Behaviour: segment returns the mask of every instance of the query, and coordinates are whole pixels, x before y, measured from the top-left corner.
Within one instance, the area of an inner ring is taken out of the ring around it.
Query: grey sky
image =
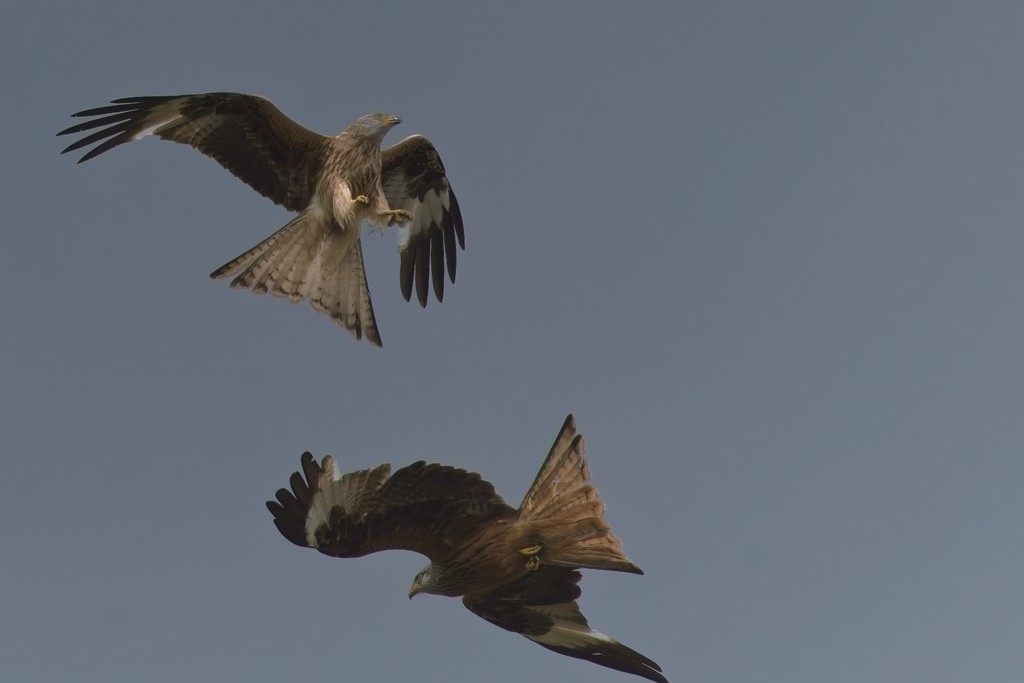
[[[1024,667],[1024,498],[1023,152],[1024,4],[1004,2],[724,3],[530,5],[505,10],[412,3],[123,3],[100,0],[0,9],[5,230],[0,231],[0,389],[4,451],[0,474],[0,666],[9,681],[595,681],[641,680],[553,654],[475,618],[456,600],[405,595],[422,558],[405,552],[338,561],[292,547],[277,533],[263,504],[294,470],[302,450],[334,454],[345,469],[425,458],[480,471],[512,502],[523,496],[567,412],[576,413],[611,524],[644,577],[585,573],[582,605],[593,626],[655,659],[675,682],[892,683],[1018,680]],[[333,135],[366,111],[395,111],[404,121],[387,140],[424,132],[440,150],[465,216],[467,239],[456,283],[424,311],[400,298],[395,234],[365,238],[364,253],[384,350],[362,343],[308,307],[230,289],[207,273],[283,225],[288,215],[191,149],[148,138],[80,166],[59,154],[70,113],[117,97],[235,89],[264,94],[304,126]]]

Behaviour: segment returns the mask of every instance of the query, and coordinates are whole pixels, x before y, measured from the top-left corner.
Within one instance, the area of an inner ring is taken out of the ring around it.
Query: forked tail
[[[607,522],[603,519],[604,505],[595,489],[589,482],[589,470],[584,456],[585,445],[582,435],[577,434],[575,419],[569,414],[534,482],[523,499],[518,512],[518,522],[527,525],[541,547],[539,556],[542,563],[557,566],[601,569],[642,574],[642,570],[629,560]]]
[[[365,334],[370,343],[381,345],[365,275],[358,223],[343,229],[329,227],[320,212],[307,208],[281,229],[254,247],[214,271],[210,277],[217,279],[234,276],[231,286],[237,288],[249,288],[258,293],[270,293],[296,302],[307,298],[314,309],[324,312],[359,339]]]

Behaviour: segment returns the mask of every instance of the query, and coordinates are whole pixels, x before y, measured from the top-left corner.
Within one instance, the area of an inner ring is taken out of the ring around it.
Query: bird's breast
[[[372,219],[376,212],[377,194],[371,190],[365,191],[351,187],[347,181],[340,180],[330,188],[328,201],[323,203],[331,207],[331,214],[338,226],[344,229],[353,224],[357,226],[365,219]]]
[[[362,168],[354,170],[346,177],[346,182],[353,196],[364,196],[370,199],[371,203],[375,201],[380,191],[380,176],[379,167],[375,171],[370,164]]]

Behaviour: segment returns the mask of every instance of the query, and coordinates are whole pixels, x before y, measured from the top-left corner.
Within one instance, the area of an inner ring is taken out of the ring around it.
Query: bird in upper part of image
[[[409,596],[425,593],[461,598],[468,610],[497,626],[522,635],[550,650],[661,683],[668,683],[656,662],[591,627],[578,606],[580,569],[586,568],[643,574],[642,570],[629,560],[603,516],[604,504],[590,482],[583,438],[577,434],[575,418],[569,414],[534,481],[517,510],[509,505],[481,475],[450,466],[418,462],[391,473],[389,464],[339,475],[333,457],[325,456],[319,464],[308,451],[301,456],[302,473],[291,474],[290,489],[280,489],[267,505],[278,529],[290,542],[335,557],[358,557],[388,549],[413,550],[426,556],[431,562],[414,577]]]
[[[324,136],[300,126],[264,97],[239,93],[219,92],[199,94],[122,98],[109,105],[77,112],[71,116],[91,118],[57,133],[64,136],[98,129],[68,146],[62,154],[96,144],[79,160],[79,164],[115,147],[150,135],[191,146],[213,159],[259,193],[297,215],[280,230],[211,273],[212,278],[234,277],[230,285],[286,298],[293,302],[308,299],[313,308],[326,314],[360,340],[364,335],[373,345],[382,346],[364,270],[360,233],[364,220],[375,230],[397,225],[400,257],[400,286],[404,299],[410,300],[414,283],[419,304],[426,307],[430,279],[437,301],[443,301],[445,274],[455,283],[457,247],[466,248],[461,212],[437,150],[425,136],[415,134],[382,151],[381,144],[388,131],[401,120],[395,115],[378,113],[364,115],[335,137]]]

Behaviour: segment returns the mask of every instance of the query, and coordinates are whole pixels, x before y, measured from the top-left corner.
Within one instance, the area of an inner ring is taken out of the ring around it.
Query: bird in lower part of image
[[[408,597],[423,593],[462,598],[463,604],[473,613],[502,628],[520,634],[550,650],[661,683],[668,683],[658,663],[591,627],[579,608],[581,569],[597,569],[642,574],[642,570],[628,559],[603,516],[604,505],[590,481],[584,443],[571,414],[565,421],[541,469],[518,508],[511,507],[481,475],[445,465],[418,462],[391,473],[389,464],[340,475],[331,455],[318,463],[308,451],[301,456],[302,473],[294,472],[289,481],[291,490],[281,488],[267,505],[280,532],[292,543],[335,557],[358,557],[389,549],[415,550],[431,561],[414,579]]]

